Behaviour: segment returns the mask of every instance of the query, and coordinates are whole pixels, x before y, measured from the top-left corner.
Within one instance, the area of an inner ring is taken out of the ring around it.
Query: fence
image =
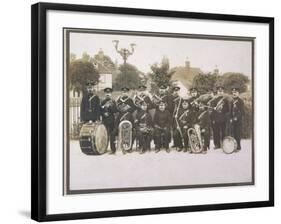
[[[82,92],[78,91],[72,91],[70,92],[69,111],[69,131],[70,139],[78,139],[81,126],[80,121],[80,108],[82,97]]]

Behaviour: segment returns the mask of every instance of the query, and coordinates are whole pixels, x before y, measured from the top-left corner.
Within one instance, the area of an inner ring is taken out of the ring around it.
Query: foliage
[[[73,87],[79,89],[83,89],[87,82],[88,81],[98,82],[100,77],[97,70],[95,68],[92,62],[86,61],[82,59],[78,59],[71,62],[69,67],[69,71],[71,87]]]
[[[174,71],[170,71],[169,61],[168,58],[164,57],[163,58],[161,64],[159,65],[156,63],[154,63],[151,67],[151,71],[149,74],[149,76],[151,80],[151,88],[152,92],[157,90],[161,85],[165,85],[169,87],[173,86],[173,81],[171,80],[172,76],[174,73]]]
[[[234,73],[228,72],[230,73],[224,73],[222,77],[223,85],[225,88],[227,92],[231,92],[231,88],[235,87],[239,87],[241,92],[245,92],[247,89],[247,85],[249,82],[249,78],[243,74],[239,73]]]
[[[134,66],[130,64],[127,63],[125,64],[120,65],[119,69],[119,73],[118,73],[116,78],[113,83],[113,89],[116,90],[121,90],[122,87],[127,87],[131,89],[137,89],[140,84],[141,84],[140,71]]]
[[[205,94],[208,90],[216,88],[214,87],[219,84],[225,87],[226,92],[230,93],[231,92],[231,88],[235,87],[239,87],[241,92],[243,92],[247,91],[247,85],[249,82],[249,78],[243,74],[239,73],[230,73],[230,72],[222,75],[222,76],[210,73],[205,74],[203,73],[196,75],[193,80],[192,85],[192,86],[197,88],[201,94]]]
[[[214,74],[209,73],[207,74],[201,74],[203,73],[196,75],[193,80],[192,85],[193,87],[197,88],[200,94],[204,94],[208,92],[209,90],[213,90],[218,79],[218,76]]]

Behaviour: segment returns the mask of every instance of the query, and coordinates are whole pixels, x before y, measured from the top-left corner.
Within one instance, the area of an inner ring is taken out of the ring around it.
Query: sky
[[[213,71],[216,65],[221,73],[230,72],[238,72],[246,75],[251,79],[252,67],[251,63],[252,51],[251,41],[212,40],[208,39],[180,38],[143,36],[121,35],[109,34],[87,33],[76,33],[70,32],[70,53],[76,54],[77,58],[80,58],[85,51],[92,56],[98,53],[101,48],[106,55],[110,56],[114,63],[116,59],[119,64],[123,63],[123,59],[116,51],[114,47],[113,40],[119,40],[119,48],[130,48],[130,44],[132,43],[136,44],[135,51],[128,59],[128,63],[135,65],[141,71],[146,73],[150,71],[150,66],[155,63],[160,63],[164,55],[169,58],[170,63],[170,67],[180,66],[184,66],[187,59],[191,62],[191,67],[199,67],[202,71],[207,72]]]

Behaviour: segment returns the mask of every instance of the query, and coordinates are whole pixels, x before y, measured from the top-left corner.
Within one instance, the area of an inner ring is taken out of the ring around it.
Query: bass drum
[[[98,122],[92,123],[93,122],[84,123],[80,131],[79,139],[80,147],[83,153],[87,154],[88,155],[101,155],[105,153],[106,153],[108,145],[108,136],[107,131],[105,127],[102,123]]]
[[[228,136],[224,138],[222,144],[222,148],[224,153],[229,154],[233,153],[237,148],[237,144],[236,140],[232,137],[230,136]]]

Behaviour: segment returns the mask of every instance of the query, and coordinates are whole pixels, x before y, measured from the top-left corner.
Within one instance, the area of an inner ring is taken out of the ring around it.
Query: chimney
[[[187,56],[185,63],[185,66],[188,71],[190,68],[190,60],[189,62],[188,58]]]

